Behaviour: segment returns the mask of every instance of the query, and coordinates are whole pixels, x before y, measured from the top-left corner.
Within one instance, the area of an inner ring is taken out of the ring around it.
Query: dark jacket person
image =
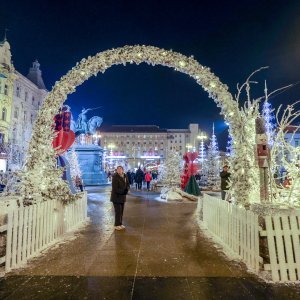
[[[135,181],[137,184],[137,188],[140,190],[142,187],[142,182],[144,177],[144,173],[141,169],[140,166],[136,172],[135,177]]]
[[[120,230],[125,229],[125,227],[122,223],[124,208],[124,207],[126,200],[126,196],[129,190],[130,186],[128,178],[124,172],[122,165],[117,167],[117,172],[113,175],[112,180],[112,188],[111,197],[110,201],[113,202],[115,213],[115,228],[116,230]]]
[[[226,165],[225,165],[222,172],[220,172],[221,182],[221,194],[222,200],[225,200],[226,194],[226,192],[229,188],[229,178],[231,174],[228,171],[229,167]]]

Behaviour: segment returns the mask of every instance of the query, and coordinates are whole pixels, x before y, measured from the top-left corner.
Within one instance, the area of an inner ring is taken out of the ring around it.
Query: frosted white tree
[[[71,177],[74,184],[75,186],[75,182],[76,176],[79,176],[81,179],[81,171],[80,166],[78,162],[78,157],[74,149],[75,148],[71,148],[71,149],[67,154],[67,158],[69,162],[70,168]]]
[[[295,133],[299,132],[300,126],[293,126],[292,124],[299,120],[300,116],[300,108],[299,110],[300,100],[282,110],[282,104],[279,108],[276,113],[277,128],[273,146],[271,150],[272,163],[275,169],[283,168],[285,169],[290,180],[291,186],[287,189],[278,189],[278,185],[273,183],[271,187],[275,188],[272,193],[276,198],[271,200],[274,202],[282,202],[294,206],[300,206],[300,167],[299,163],[300,151],[300,147],[293,146],[291,142],[294,138]],[[288,130],[292,132],[288,139],[286,134]]]
[[[213,189],[219,189],[220,187],[220,158],[218,144],[214,128],[214,123],[213,125],[213,132],[210,144],[209,143],[207,154],[207,160],[206,164],[207,174],[207,185]]]
[[[164,164],[160,167],[160,178],[161,182],[165,185],[163,186],[170,187],[178,186],[181,182],[180,176],[181,174],[181,164],[182,160],[178,153],[172,150],[167,152],[166,160]]]

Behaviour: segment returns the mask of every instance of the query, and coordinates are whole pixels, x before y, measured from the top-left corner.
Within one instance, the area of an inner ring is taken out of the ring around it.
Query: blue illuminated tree
[[[266,82],[265,84],[265,100],[262,107],[262,116],[265,122],[265,128],[268,139],[269,146],[272,147],[274,143],[274,137],[276,125],[276,121],[274,113],[274,110],[268,98]]]

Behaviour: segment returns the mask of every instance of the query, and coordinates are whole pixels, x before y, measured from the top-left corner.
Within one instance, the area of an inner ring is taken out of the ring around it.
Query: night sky
[[[53,84],[81,59],[105,50],[126,45],[142,44],[156,46],[194,56],[201,64],[208,67],[235,93],[237,82],[242,83],[252,71],[263,66],[271,67],[255,77],[259,82],[253,89],[253,97],[262,96],[265,78],[270,90],[300,81],[300,1],[254,0],[250,1],[214,1],[174,0],[146,1],[117,0],[79,1],[54,0],[32,1],[0,0],[0,33],[8,28],[7,38],[11,45],[14,64],[18,71],[26,75],[33,60],[38,59],[41,65],[46,86],[50,91]],[[167,68],[159,66],[154,67],[143,64],[113,67],[97,77],[92,78],[80,87],[67,100],[76,118],[83,105],[87,107],[103,106],[96,113],[104,118],[104,124],[155,124],[165,128],[187,128],[189,123],[199,123],[204,130],[211,131],[212,124],[215,120],[217,136],[223,149],[227,129],[213,100],[188,76]],[[300,84],[271,99],[273,106],[277,107],[281,103],[292,103],[300,98]]]

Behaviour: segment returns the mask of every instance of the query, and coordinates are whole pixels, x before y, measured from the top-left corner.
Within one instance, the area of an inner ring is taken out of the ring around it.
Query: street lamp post
[[[193,146],[190,144],[186,144],[187,151],[189,152],[191,148],[192,150]]]
[[[107,157],[106,159],[107,153],[107,149],[105,145],[103,149],[103,154],[102,161],[104,168],[105,172],[107,169]]]
[[[97,133],[93,135],[94,140],[94,144],[96,145],[100,145],[101,139],[102,136],[100,136],[102,135]]]
[[[115,148],[115,145],[113,144],[108,144],[108,148],[110,149],[110,154],[109,167],[111,171],[113,164],[113,158],[112,160],[113,154],[113,148]]]
[[[137,147],[135,146],[134,145],[132,149],[133,151],[133,168],[137,167],[136,166],[135,161],[136,163],[136,153]]]

